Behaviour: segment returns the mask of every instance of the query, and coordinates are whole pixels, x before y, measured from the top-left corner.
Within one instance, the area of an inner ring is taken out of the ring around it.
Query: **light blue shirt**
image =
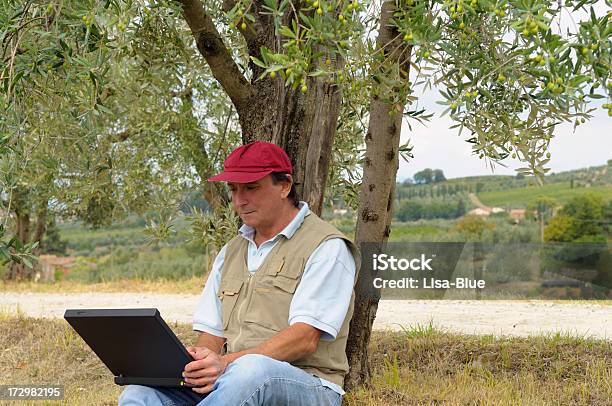
[[[355,278],[355,262],[345,242],[338,237],[321,243],[310,256],[306,263],[302,278],[295,292],[290,306],[288,324],[292,325],[298,322],[306,323],[322,331],[321,340],[331,341],[336,338],[348,311]],[[193,330],[202,331],[223,338],[221,301],[218,295],[227,244],[220,251],[215,260],[197,306],[193,321]],[[301,225],[310,211],[306,202],[300,202],[299,211],[294,218],[280,233],[257,247],[253,239],[255,230],[244,224],[239,231],[240,235],[248,241],[247,265],[250,272],[255,273],[272,249],[283,236],[290,239]],[[342,395],[345,393],[340,386],[328,381],[321,379],[323,385]]]

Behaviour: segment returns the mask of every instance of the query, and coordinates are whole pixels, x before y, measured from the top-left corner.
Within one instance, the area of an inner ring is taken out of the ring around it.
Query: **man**
[[[308,205],[298,200],[292,176],[292,165],[285,151],[272,143],[254,142],[233,150],[224,163],[224,171],[208,180],[227,182],[231,192],[233,205],[243,223],[238,235],[222,248],[216,258],[200,299],[194,318],[194,330],[201,332],[196,346],[187,348],[195,360],[186,365],[183,375],[186,383],[193,387],[180,389],[154,388],[133,385],[126,388],[120,399],[120,404],[157,405],[340,405],[343,393],[342,385],[348,366],[345,350],[354,298],[353,290],[359,259],[355,246],[336,229],[309,211]]]

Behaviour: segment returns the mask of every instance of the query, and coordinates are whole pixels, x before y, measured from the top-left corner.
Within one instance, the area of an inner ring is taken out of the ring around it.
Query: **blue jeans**
[[[288,363],[276,360],[262,355],[250,354],[241,357],[229,364],[226,370],[215,383],[211,392],[205,395],[199,394],[188,388],[173,388],[151,387],[136,385],[130,385],[125,388],[119,399],[119,405],[155,405],[172,406],[195,405],[203,406],[210,405],[222,406],[285,405],[307,405],[336,406],[341,405],[342,396],[331,389],[323,386],[319,379]]]

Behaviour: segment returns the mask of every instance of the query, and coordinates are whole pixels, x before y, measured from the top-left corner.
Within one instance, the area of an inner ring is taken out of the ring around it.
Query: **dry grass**
[[[205,282],[205,278],[201,277],[193,277],[193,278],[178,280],[166,280],[162,279],[156,280],[128,279],[98,283],[89,284],[75,281],[62,281],[51,283],[21,282],[9,282],[0,280],[0,292],[52,293],[62,292],[63,293],[100,293],[123,292],[157,293],[200,294]]]
[[[492,336],[469,336],[443,333],[428,327],[407,330],[403,333],[380,333],[374,335],[371,343],[373,372],[373,387],[356,391],[345,398],[345,405],[505,405],[612,405],[612,342],[592,340],[562,335],[554,335],[526,338],[496,338]]]
[[[373,368],[373,387],[356,390],[345,397],[344,405],[612,405],[612,343],[557,335],[544,337],[500,339],[489,336],[464,336],[440,332],[428,327],[407,330],[401,333],[374,332],[371,345],[371,356]],[[0,313],[0,384],[57,383],[66,385],[66,399],[63,404],[74,405],[115,405],[121,388],[113,384],[111,374],[84,343],[63,320],[38,319]],[[180,324],[171,326],[184,343],[191,343],[196,338],[189,325]],[[30,402],[37,405],[46,403]]]
[[[0,313],[0,375],[0,384],[65,384],[65,400],[61,404],[72,405],[115,405],[122,388],[113,384],[113,376],[83,341],[64,320],[41,319],[4,314]],[[175,325],[170,325],[182,342],[191,343],[196,339],[189,325]],[[40,401],[19,403],[37,405],[46,404]],[[47,402],[47,404],[58,404],[58,402]],[[17,404],[10,401],[11,405]]]

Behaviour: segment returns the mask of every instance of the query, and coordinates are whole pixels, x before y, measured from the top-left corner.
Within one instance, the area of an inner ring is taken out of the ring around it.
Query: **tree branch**
[[[171,91],[170,94],[173,98],[174,97],[180,98],[184,100],[186,99],[191,100],[193,93],[193,89],[190,85],[183,90],[181,91]]]
[[[232,101],[238,110],[247,102],[251,92],[251,86],[241,72],[224,43],[210,16],[207,14],[200,0],[178,0],[182,6],[184,17],[190,27],[198,49],[205,59],[211,69],[213,75],[221,85]]]
[[[125,141],[135,134],[135,132],[129,129],[126,130],[118,133],[112,134],[111,138],[111,142],[114,143],[124,142]]]

